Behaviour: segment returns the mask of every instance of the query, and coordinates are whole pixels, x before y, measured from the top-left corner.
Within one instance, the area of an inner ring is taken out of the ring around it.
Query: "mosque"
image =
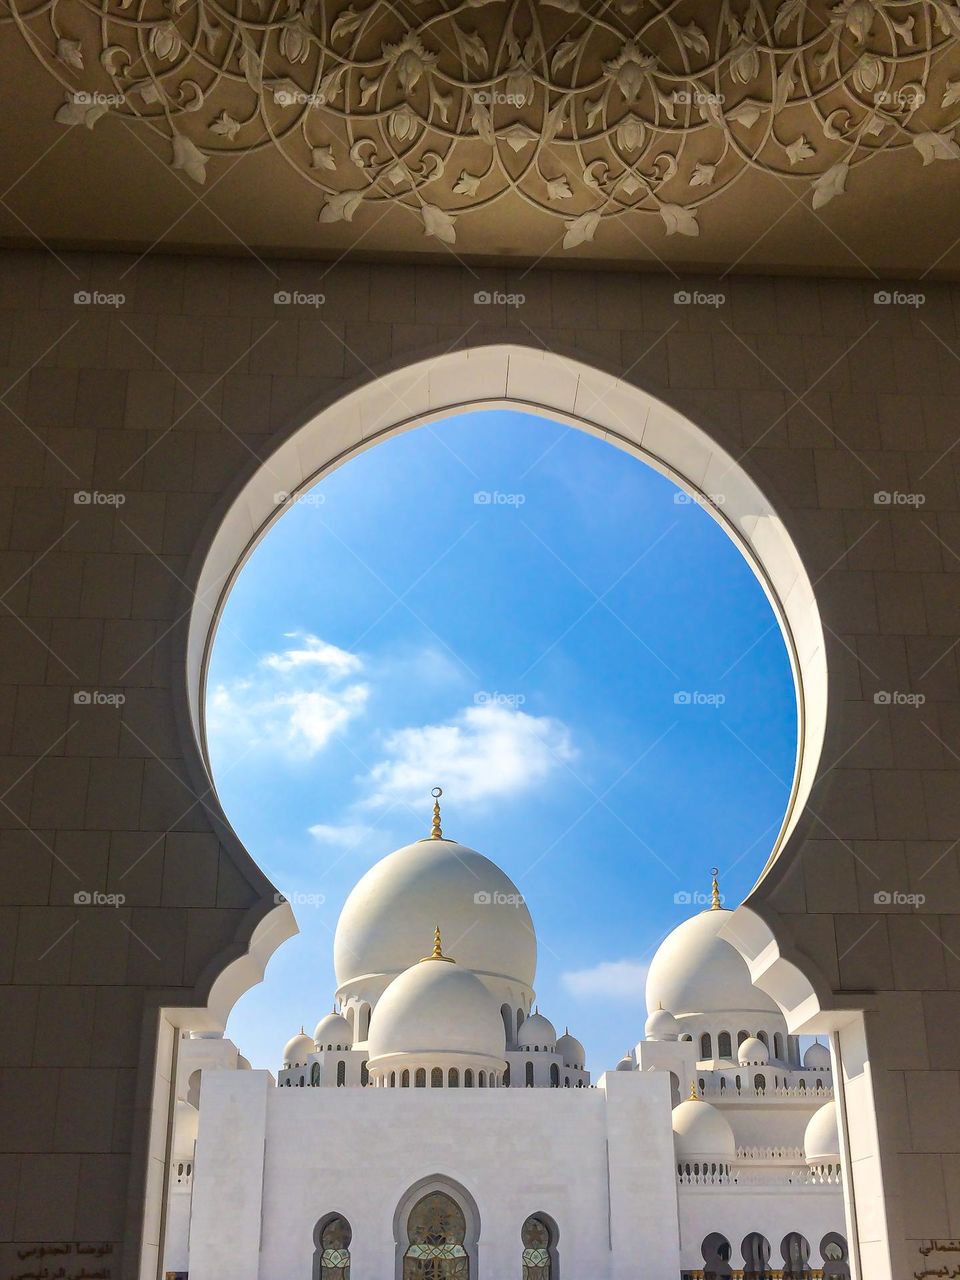
[[[751,983],[746,962],[719,934],[727,918],[714,874],[711,906],[671,931],[649,965],[645,1038],[594,1083],[579,1039],[557,1027],[535,1004],[536,934],[526,903],[507,875],[484,855],[443,835],[437,789],[431,834],[386,856],[362,877],[345,902],[333,943],[337,985],[333,1010],[288,1040],[277,1075],[252,1068],[228,1039],[195,1035],[180,1042],[164,1271],[169,1280],[618,1280],[802,1280],[849,1278],[838,1125],[829,1049],[815,1042],[803,1053],[775,1003]]]

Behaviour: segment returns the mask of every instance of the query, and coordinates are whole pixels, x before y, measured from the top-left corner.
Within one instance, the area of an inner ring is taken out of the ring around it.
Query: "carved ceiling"
[[[11,0],[1,44],[6,83],[19,85],[15,119],[8,104],[0,154],[6,178],[0,229],[8,241],[51,240],[63,243],[266,248],[324,254],[389,252],[692,264],[954,273],[960,265],[954,241],[960,234],[960,4],[949,0],[662,0],[613,0],[595,5],[566,0],[338,0]]]

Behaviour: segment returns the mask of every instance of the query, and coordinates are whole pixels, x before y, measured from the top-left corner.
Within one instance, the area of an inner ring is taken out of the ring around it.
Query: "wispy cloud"
[[[396,802],[421,803],[431,787],[438,784],[464,804],[522,792],[543,781],[576,756],[569,729],[562,721],[546,716],[534,716],[506,705],[486,704],[463,709],[444,723],[405,728],[390,734],[384,744],[385,757],[370,770],[371,794],[364,803],[372,807]]]
[[[646,977],[649,966],[644,962],[628,959],[614,961],[603,961],[592,967],[563,973],[561,979],[563,986],[577,999],[628,1001],[644,1002]]]
[[[376,841],[376,849],[384,844],[384,833],[371,825],[346,823],[330,824],[317,823],[308,828],[309,834],[320,844],[335,847],[342,850],[350,850],[366,844],[372,840]]]
[[[320,752],[334,735],[364,710],[369,694],[369,686],[363,681],[346,680],[363,669],[362,659],[311,634],[298,633],[285,637],[300,643],[265,655],[252,675],[217,685],[210,693],[207,711],[210,737],[232,747],[265,748],[308,759]]]

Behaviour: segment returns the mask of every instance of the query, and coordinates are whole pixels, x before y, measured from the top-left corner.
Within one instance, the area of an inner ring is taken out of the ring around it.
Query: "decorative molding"
[[[802,188],[816,210],[844,194],[856,168],[884,151],[913,150],[922,164],[960,158],[954,130],[960,119],[960,64],[948,75],[960,32],[960,4],[949,0],[772,0],[697,4],[694,0],[621,0],[590,6],[575,0],[371,0],[355,0],[335,13],[315,0],[43,0],[7,17],[66,93],[55,120],[92,129],[103,116],[119,113],[167,140],[170,166],[203,184],[209,163],[274,146],[312,188],[320,223],[369,221],[385,203],[406,206],[428,236],[455,245],[459,222],[508,197],[563,223],[562,244],[567,250],[597,238],[611,219],[658,219],[668,235],[696,236],[711,204],[751,170]]]

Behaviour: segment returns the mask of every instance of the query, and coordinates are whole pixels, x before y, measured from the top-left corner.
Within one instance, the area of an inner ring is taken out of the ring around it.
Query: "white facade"
[[[592,1086],[580,1041],[552,1024],[534,1005],[536,941],[527,907],[503,871],[474,851],[442,837],[436,808],[433,835],[390,855],[365,875],[345,904],[336,935],[337,1007],[287,1042],[279,1075],[251,1070],[228,1040],[196,1038],[181,1041],[164,1267],[167,1274],[202,1280],[410,1280],[422,1276],[476,1280],[616,1280],[745,1277],[848,1277],[838,1137],[828,1049],[811,1045],[803,1059],[773,1001],[751,986],[746,964],[719,935],[725,916],[715,884],[714,905],[672,931],[650,965],[646,1038]]]

